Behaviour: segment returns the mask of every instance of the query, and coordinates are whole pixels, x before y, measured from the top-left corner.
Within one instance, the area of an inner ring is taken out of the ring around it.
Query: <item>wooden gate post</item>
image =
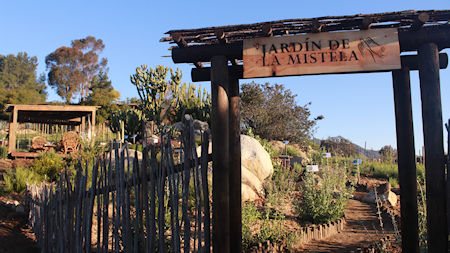
[[[229,87],[228,65],[227,67],[228,59],[224,56],[213,56],[211,59],[211,76],[212,104],[211,123],[212,137],[213,159],[213,187],[212,191],[213,197],[213,229],[212,234],[213,252],[219,252],[230,253],[230,227],[229,182],[229,169],[230,165],[229,160],[229,108],[228,91]]]
[[[11,117],[10,116],[9,131],[8,138],[9,136],[8,145],[8,153],[10,153],[15,152],[16,148],[16,132],[18,124],[18,109],[14,106]]]
[[[234,74],[229,72],[229,79],[230,83],[229,92],[229,101],[230,105],[229,120],[229,135],[230,173],[229,181],[230,193],[229,199],[230,203],[230,246],[231,252],[241,252],[242,250],[241,243],[242,245],[242,220],[241,207],[242,203],[241,188],[241,156],[240,133],[240,115],[239,78]]]
[[[446,204],[446,191],[443,140],[443,127],[441,101],[439,73],[439,67],[438,48],[436,44],[432,43],[425,43],[419,47],[418,53],[419,59],[419,72],[422,107],[422,114],[425,154],[426,195],[427,199],[427,224],[428,246],[428,252],[447,252],[447,227]]]
[[[416,174],[416,167],[413,125],[411,99],[410,78],[410,72],[408,68],[403,68],[392,72],[393,82],[394,98],[396,125],[397,146],[398,154],[398,164],[399,180],[401,200],[401,225],[402,247],[402,252],[419,252],[418,227],[417,187]]]

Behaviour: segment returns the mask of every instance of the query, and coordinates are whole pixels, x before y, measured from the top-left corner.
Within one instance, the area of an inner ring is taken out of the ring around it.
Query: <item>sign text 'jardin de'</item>
[[[401,69],[400,52],[397,29],[374,29],[368,30],[345,32],[328,32],[293,36],[271,37],[256,38],[245,40],[243,53],[244,67],[244,78],[298,75],[332,73],[355,72]]]

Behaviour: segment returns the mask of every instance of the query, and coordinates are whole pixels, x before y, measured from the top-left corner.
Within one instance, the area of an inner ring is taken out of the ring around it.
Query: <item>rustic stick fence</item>
[[[208,162],[211,158],[208,154],[209,132],[203,132],[201,138],[201,157],[197,153],[193,125],[191,117],[185,117],[184,128],[181,135],[181,141],[184,154],[180,161],[175,161],[169,132],[162,135],[160,149],[152,146],[143,150],[142,159],[138,159],[138,151],[132,159],[127,144],[120,147],[114,144],[107,153],[90,163],[78,164],[74,177],[67,170],[60,175],[60,180],[54,184],[45,184],[28,186],[30,205],[30,221],[38,244],[42,252],[173,252],[209,252],[211,246],[210,197],[208,183]]]

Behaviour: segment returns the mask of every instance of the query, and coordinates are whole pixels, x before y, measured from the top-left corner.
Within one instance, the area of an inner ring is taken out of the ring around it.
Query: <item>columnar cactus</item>
[[[154,121],[157,125],[161,125],[166,117],[168,112],[170,112],[172,107],[176,105],[176,97],[174,96],[169,97],[169,91],[174,91],[181,83],[182,73],[177,69],[175,72],[170,68],[170,80],[166,80],[169,68],[159,65],[155,69],[149,68],[145,65],[142,65],[136,69],[136,73],[130,76],[130,80],[136,87],[143,106],[142,110],[146,116],[147,120]]]

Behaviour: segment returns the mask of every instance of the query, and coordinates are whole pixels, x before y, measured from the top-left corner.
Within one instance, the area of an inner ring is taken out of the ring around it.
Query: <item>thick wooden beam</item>
[[[242,252],[242,219],[241,208],[242,204],[241,187],[241,156],[240,133],[240,108],[239,85],[239,78],[231,72],[229,75],[230,86],[229,87],[229,146],[230,168],[229,182],[230,194],[229,198],[230,204],[230,234],[231,232],[230,241],[231,245],[230,246],[231,252]]]
[[[211,71],[212,109],[211,117],[212,133],[213,163],[213,230],[212,234],[213,248],[213,252],[217,252],[230,253],[230,216],[229,193],[229,177],[230,173],[229,152],[229,104],[228,95],[229,77],[227,64],[229,60],[224,56],[214,56],[211,60]]]
[[[411,99],[410,78],[410,73],[408,68],[392,71],[393,81],[394,98],[398,157],[398,167],[401,202],[401,225],[402,247],[402,252],[419,252],[419,243],[417,195],[416,166],[414,139]]]
[[[210,80],[210,68],[206,67],[207,68],[195,68],[191,70],[191,76],[193,82],[208,81]],[[407,68],[410,70],[419,70],[418,63],[418,55],[406,55],[401,57],[402,68]],[[229,66],[229,72],[233,73],[235,75],[240,79],[244,78],[243,77],[243,65],[238,65],[236,66]],[[445,69],[448,65],[448,55],[445,53],[439,53],[439,61],[440,69]],[[382,71],[363,72],[345,73],[346,74],[354,74],[367,73],[384,72],[388,72],[388,70],[384,70]],[[338,73],[329,73],[332,74],[340,74]],[[323,75],[325,74],[320,74]]]
[[[226,57],[229,59],[242,59],[243,55],[242,48],[243,50],[243,41],[238,42],[223,44],[203,45],[184,47],[185,48],[176,47],[172,49],[172,59],[174,63],[181,63],[204,62],[210,62],[213,55],[221,55]]]
[[[210,62],[212,56],[217,55],[221,55],[225,56],[229,59],[233,59],[242,60],[243,56],[243,41],[224,44],[198,45],[186,47],[176,47],[172,49],[172,58],[175,64],[176,63]],[[398,35],[401,52],[412,51],[418,50],[420,45],[432,42],[437,44],[440,49],[450,48],[450,27],[430,28],[425,28],[415,31],[399,31]]]
[[[12,112],[11,118],[9,126],[9,132],[8,137],[9,135],[8,142],[8,153],[11,153],[15,151],[16,149],[16,133],[18,122],[17,124],[18,116],[18,112],[17,108],[14,108]]]
[[[438,46],[433,43],[427,43],[420,46],[418,51],[419,61],[419,72],[422,107],[422,114],[425,154],[425,165],[427,208],[427,224],[428,246],[428,252],[447,252],[447,227],[446,204],[447,199],[446,190],[443,139],[443,127],[441,101],[439,73]]]

